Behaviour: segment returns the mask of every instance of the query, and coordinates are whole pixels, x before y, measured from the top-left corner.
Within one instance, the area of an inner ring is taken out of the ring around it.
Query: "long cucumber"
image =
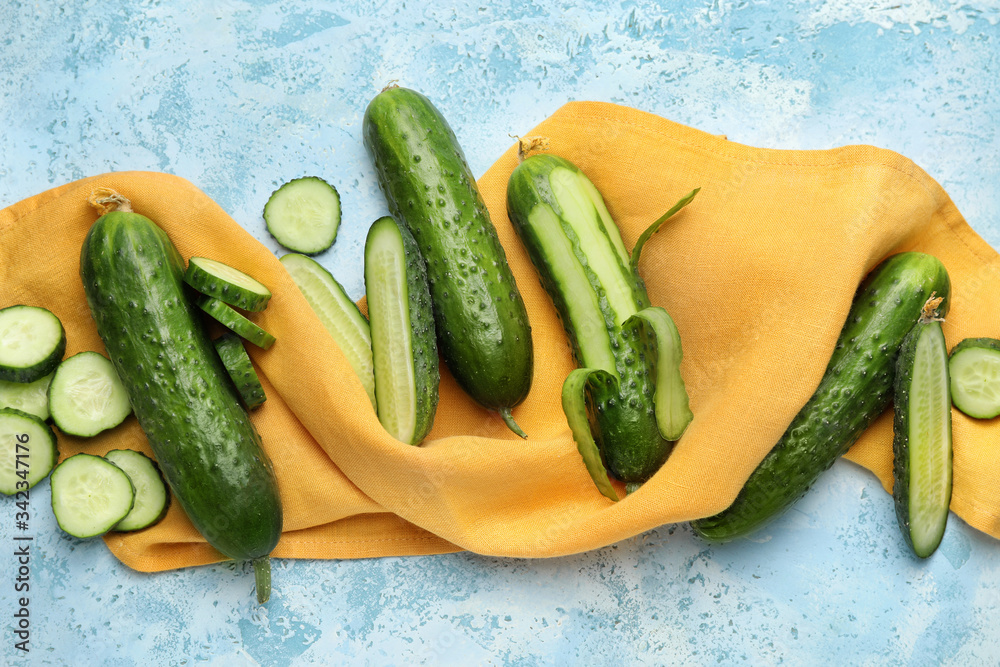
[[[526,158],[512,173],[507,188],[507,208],[511,219],[560,316],[580,367],[563,383],[563,407],[588,470],[604,496],[618,500],[607,474],[634,486],[646,481],[661,465],[692,418],[687,393],[680,374],[681,346],[677,328],[665,310],[651,305],[643,281],[636,268],[640,246],[629,254],[599,192],[581,171],[568,160],[546,153]],[[654,224],[651,231],[690,200],[692,193]]]
[[[888,406],[892,399],[896,360],[903,340],[919,317],[924,304],[933,291],[944,300],[940,308],[942,316],[947,312],[950,287],[947,271],[937,258],[922,253],[908,252],[891,256],[879,264],[865,279],[858,290],[824,375],[815,392],[791,422],[783,435],[750,476],[730,507],[714,516],[694,521],[692,525],[698,534],[709,541],[726,541],[752,533],[779,515],[803,496],[819,476],[853,445],[865,430]]]
[[[527,397],[533,375],[533,350],[527,313],[494,226],[457,140],[445,119],[427,98],[413,90],[393,86],[381,92],[368,104],[363,121],[364,140],[393,218],[409,228],[426,262],[439,348],[447,366],[463,390],[484,407],[498,411],[510,429],[526,438],[510,411]]]

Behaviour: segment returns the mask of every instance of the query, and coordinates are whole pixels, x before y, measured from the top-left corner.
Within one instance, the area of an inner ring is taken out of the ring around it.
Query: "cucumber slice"
[[[263,349],[268,349],[276,340],[274,336],[267,332],[223,302],[213,297],[206,297],[199,302],[200,308],[236,334]]]
[[[611,482],[603,462],[601,452],[592,434],[588,413],[586,396],[588,384],[592,383],[617,384],[618,380],[614,375],[601,369],[579,368],[571,371],[564,382],[561,394],[563,409],[579,452],[592,479],[600,492],[610,500],[617,502],[619,497]]]
[[[152,460],[140,452],[132,450],[111,450],[103,457],[122,469],[128,476],[132,484],[135,496],[133,506],[127,515],[114,526],[112,530],[125,532],[137,530],[151,526],[160,521],[166,514],[170,497],[159,468]]]
[[[63,361],[56,370],[49,388],[49,404],[53,421],[60,430],[70,435],[85,437],[90,437],[120,424],[132,411],[126,392],[117,373],[109,360],[97,352],[87,351],[77,354]]]
[[[58,524],[63,531],[78,538],[87,538],[102,535],[111,529],[130,513],[135,497],[134,488],[127,474],[116,465],[98,456],[80,453],[66,459],[53,470],[50,483],[52,508]]]
[[[951,399],[949,387],[948,356],[940,321],[927,321],[923,316],[903,342],[896,364],[896,376],[894,386],[894,497],[898,522],[905,539],[918,557],[926,558],[936,550],[942,539],[947,521],[952,489],[952,458]]]
[[[371,331],[377,412],[380,421],[389,433],[399,440],[409,444],[418,444],[431,428],[438,400],[439,368],[434,326],[424,262],[409,232],[388,216],[374,222],[368,234],[365,249],[365,275]]]
[[[272,193],[263,210],[263,216],[268,230],[281,245],[297,253],[316,254],[329,248],[335,241],[341,218],[340,197],[336,189],[320,177],[303,177],[287,182]]]
[[[283,256],[280,260],[312,308],[345,355],[354,371],[360,379],[374,408],[376,404],[371,343],[371,336],[369,324],[356,305],[348,296],[342,287],[327,270],[314,260],[301,254],[290,253]]]
[[[970,338],[962,341],[953,348],[949,361],[953,405],[967,415],[975,418],[990,419],[1000,415],[1000,341],[992,338]]]
[[[184,277],[185,282],[202,294],[216,298],[230,305],[249,311],[260,311],[265,308],[271,296],[270,290],[260,282],[246,274],[221,262],[203,257],[192,257],[189,261]]]
[[[32,415],[36,416],[43,421],[49,419],[50,415],[48,400],[48,388],[53,376],[49,374],[38,380],[28,383],[23,383],[0,381],[0,408],[13,408]]]
[[[266,399],[262,385],[242,342],[235,334],[227,333],[214,341],[215,347],[228,373],[235,385],[248,410],[252,410],[263,404]]]
[[[31,306],[15,305],[0,310],[0,381],[27,383],[35,381],[51,373],[59,363],[65,351],[66,339],[64,328],[58,318],[47,309]]]
[[[55,464],[58,456],[56,439],[51,427],[39,418],[12,408],[1,408],[0,413],[0,493],[11,495],[29,489],[47,476]]]

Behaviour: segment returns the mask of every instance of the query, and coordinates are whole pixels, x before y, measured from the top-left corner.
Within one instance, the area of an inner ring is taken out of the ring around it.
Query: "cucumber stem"
[[[259,604],[265,604],[269,599],[271,591],[271,572],[269,555],[266,555],[252,560],[255,577],[256,595]]]
[[[100,187],[93,190],[87,202],[94,208],[98,210],[101,215],[114,211],[118,211],[126,213],[133,212],[130,201],[125,197],[112,189]]]
[[[922,308],[921,315],[917,322],[924,324],[936,321],[941,322],[945,322],[944,318],[938,317],[938,308],[943,301],[943,297],[936,297],[936,292],[933,292]]]
[[[523,138],[516,135],[508,135],[517,140],[518,144],[517,156],[519,164],[525,160],[529,153],[535,150],[543,151],[548,150],[550,146],[550,142],[547,137],[539,136],[525,137]]]
[[[512,417],[511,408],[500,408],[499,413],[510,430],[522,438],[527,439],[527,435],[517,424]]]

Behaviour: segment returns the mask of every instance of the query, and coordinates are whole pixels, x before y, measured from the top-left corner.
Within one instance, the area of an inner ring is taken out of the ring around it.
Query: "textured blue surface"
[[[390,78],[420,89],[436,102],[461,138],[474,172],[480,175],[511,143],[508,133],[524,133],[569,99],[595,99],[629,104],[743,143],[780,148],[820,148],[867,142],[907,154],[944,185],[972,225],[995,246],[1000,246],[1000,145],[996,129],[1000,120],[1000,9],[995,2],[924,0],[906,6],[885,2],[666,2],[454,3],[235,1],[26,3],[5,1],[0,14],[0,207],[72,179],[113,170],[148,169],[172,172],[195,182],[272,250],[259,213],[274,186],[305,173],[325,176],[341,190],[345,217],[336,246],[320,258],[356,297],[362,293],[361,250],[368,223],[386,210],[361,144],[360,120],[367,101]],[[263,610],[252,602],[247,568],[229,564],[151,575],[135,573],[118,564],[100,541],[82,542],[61,534],[46,507],[47,481],[33,494],[32,651],[26,658],[13,649],[14,560],[0,558],[0,663],[129,665],[162,664],[757,664],[999,665],[1000,544],[953,519],[940,551],[925,563],[910,557],[896,526],[891,500],[868,472],[839,462],[806,499],[755,540],[710,549],[684,526],[668,527],[593,553],[547,561],[500,560],[468,555],[358,561],[275,561],[273,601]],[[0,506],[0,552],[12,545],[13,505]]]

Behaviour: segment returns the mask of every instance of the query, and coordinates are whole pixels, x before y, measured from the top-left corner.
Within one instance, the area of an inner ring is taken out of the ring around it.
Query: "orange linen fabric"
[[[285,532],[273,555],[291,558],[343,558],[470,551],[499,556],[548,557],[598,548],[664,524],[711,515],[726,507],[817,385],[861,279],[885,255],[909,249],[932,253],[946,264],[953,282],[953,305],[944,329],[950,346],[967,336],[1000,336],[1000,321],[992,298],[1000,292],[1000,256],[972,231],[941,187],[911,161],[893,152],[861,145],[820,151],[767,150],[744,146],[633,109],[602,103],[569,103],[529,133],[549,137],[551,152],[575,162],[596,183],[630,248],[644,228],[691,188],[702,187],[699,196],[648,242],[640,265],[652,302],[670,311],[684,340],[683,373],[696,417],[662,469],[642,488],[615,505],[601,496],[585,472],[560,406],[560,384],[574,366],[562,326],[505,214],[505,184],[518,159],[512,146],[482,178],[480,186],[528,308],[537,365],[531,394],[513,413],[530,438],[515,437],[498,417],[474,404],[442,368],[441,399],[434,428],[421,447],[403,445],[385,434],[350,367],[274,256],[191,183],[160,173],[110,173],[59,187],[0,211],[0,306],[22,303],[45,306],[59,316],[68,331],[68,353],[103,349],[87,307],[77,270],[80,245],[95,215],[85,201],[95,186],[113,187],[166,230],[184,257],[206,255],[252,274],[270,287],[275,297],[254,319],[278,339],[268,352],[249,346],[269,398],[252,416],[276,467],[285,510]],[[1000,423],[976,421],[954,413],[954,511],[972,526],[1000,537]],[[175,502],[165,521],[146,531],[105,537],[115,555],[135,570],[154,571],[222,560],[197,534]],[[848,455],[891,487],[891,413],[872,427]],[[59,435],[61,454],[149,448],[133,417],[125,424],[90,441]]]

